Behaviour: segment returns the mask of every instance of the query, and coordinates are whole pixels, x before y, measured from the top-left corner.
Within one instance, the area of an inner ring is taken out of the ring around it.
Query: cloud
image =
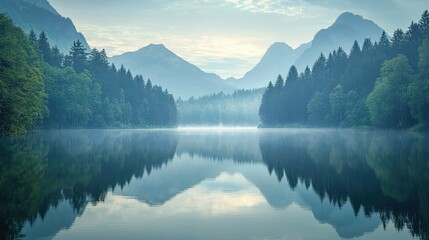
[[[273,0],[228,0],[226,1],[235,7],[243,10],[252,12],[271,13],[281,14],[292,17],[299,16],[303,15],[303,11],[305,7],[301,1],[295,1]]]
[[[331,25],[339,14],[346,11],[356,13],[377,23],[391,35],[396,28],[406,28],[412,20],[418,20],[424,9],[428,7],[427,0],[286,0],[128,0],[124,1],[112,0],[49,0],[61,14],[72,18],[79,31],[83,32],[92,47],[105,48],[111,56],[130,51],[134,51],[151,43],[163,43],[175,53],[206,71],[216,73],[225,78],[230,76],[239,77],[256,65],[268,47],[275,42],[285,42],[294,47],[311,40],[318,31]]]
[[[254,65],[261,57],[267,48],[261,43],[259,38],[235,37],[231,37],[215,35],[208,35],[197,37],[185,37],[171,33],[161,33],[154,31],[147,31],[148,27],[128,26],[109,26],[85,25],[81,29],[85,34],[91,46],[100,49],[106,49],[109,56],[112,56],[131,51],[135,51],[151,43],[162,43],[168,48],[178,55],[191,63],[196,65],[205,71],[216,73],[225,78],[232,76],[236,77],[240,77]]]

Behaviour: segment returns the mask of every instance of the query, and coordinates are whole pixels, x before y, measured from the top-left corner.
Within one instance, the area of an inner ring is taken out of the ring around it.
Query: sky
[[[231,77],[240,77],[256,65],[270,45],[276,42],[285,42],[294,48],[303,43],[309,42],[319,30],[329,27],[342,12],[350,12],[361,15],[365,18],[372,20],[392,35],[394,30],[398,28],[406,29],[413,20],[418,21],[424,10],[429,8],[429,0],[238,0],[72,0],[48,0],[61,15],[71,18],[79,31],[84,34],[92,48],[105,49],[110,57],[129,51],[135,51],[151,43],[157,44],[161,43],[181,57],[207,72],[213,72],[224,78]]]

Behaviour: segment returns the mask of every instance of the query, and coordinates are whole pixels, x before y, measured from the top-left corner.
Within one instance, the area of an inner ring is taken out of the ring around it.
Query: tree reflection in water
[[[95,204],[103,202],[108,192],[126,186],[134,178],[139,178],[165,166],[177,156],[187,154],[218,162],[231,159],[237,164],[266,164],[269,174],[274,174],[279,181],[287,181],[292,190],[302,183],[307,189],[312,188],[320,199],[340,209],[349,203],[357,216],[360,211],[369,217],[378,214],[385,226],[391,220],[400,231],[406,226],[414,236],[429,240],[429,187],[429,138],[427,134],[388,131],[314,130],[265,130],[234,133],[187,133],[171,130],[158,131],[152,130],[95,130],[57,131],[33,133],[24,136],[0,138],[0,239],[19,238],[25,223],[33,223],[39,218],[43,219],[52,208],[63,208],[66,201],[71,207],[76,216],[81,215],[88,203]],[[176,179],[184,182],[183,189],[168,190],[168,181],[157,186],[166,187],[165,192],[151,185],[146,188],[159,193],[144,193],[145,201],[162,204],[175,195],[204,179],[222,172],[221,168],[208,171],[200,168],[195,180]],[[270,193],[274,189],[265,189],[272,185],[255,184],[264,193]],[[274,207],[286,205],[271,199],[266,199]],[[188,170],[183,170],[186,175],[197,169],[190,165]]]

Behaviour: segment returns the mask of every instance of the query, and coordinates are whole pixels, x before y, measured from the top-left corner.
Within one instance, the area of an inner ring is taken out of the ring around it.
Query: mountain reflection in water
[[[253,129],[227,130],[182,129],[178,130],[83,130],[38,132],[16,137],[1,137],[0,142],[0,230],[1,238],[52,239],[114,238],[131,239],[149,238],[166,239],[262,239],[303,238],[320,239],[357,238],[398,239],[411,238],[429,239],[429,135],[392,131],[367,131],[311,129],[257,130]]]

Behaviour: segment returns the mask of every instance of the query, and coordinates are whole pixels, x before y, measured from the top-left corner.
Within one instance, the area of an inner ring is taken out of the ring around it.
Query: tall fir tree
[[[38,42],[39,48],[43,57],[43,60],[49,64],[52,64],[52,52],[46,33],[43,31],[42,31],[39,36]]]

